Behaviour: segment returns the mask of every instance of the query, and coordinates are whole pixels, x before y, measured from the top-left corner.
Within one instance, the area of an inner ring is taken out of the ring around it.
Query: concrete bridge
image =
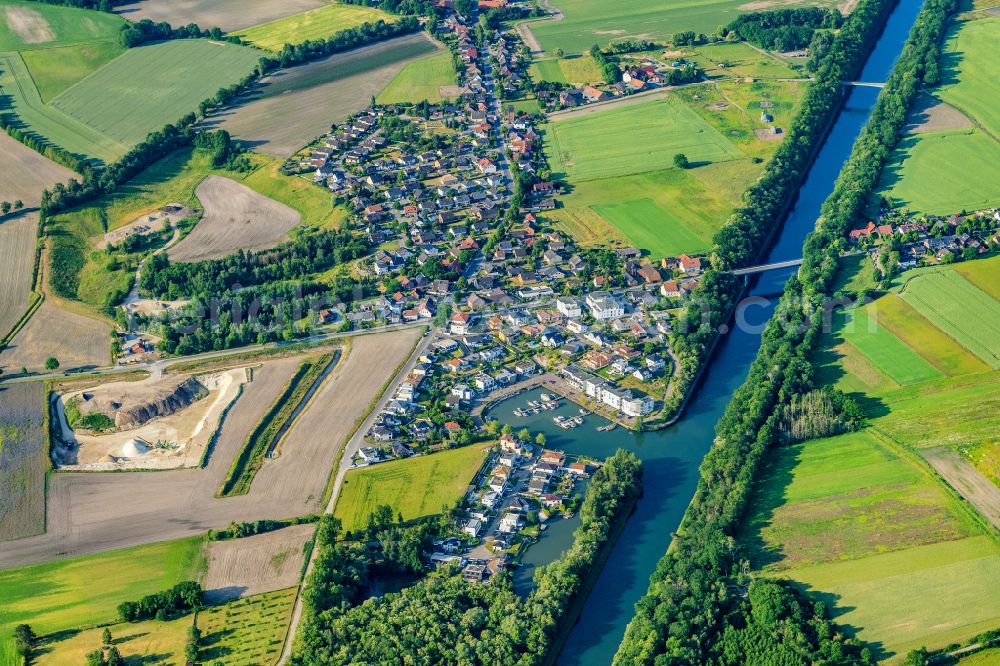
[[[847,81],[843,83],[846,86],[860,87],[877,88],[884,88],[886,84],[885,83],[871,82],[851,81]]]
[[[798,266],[803,263],[803,258],[779,262],[737,269],[730,272],[735,275],[749,275],[774,270]]]

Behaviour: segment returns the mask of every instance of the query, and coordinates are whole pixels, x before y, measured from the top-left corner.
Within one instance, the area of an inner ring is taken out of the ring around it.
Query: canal
[[[636,434],[620,429],[602,433],[595,430],[602,421],[591,415],[580,428],[566,431],[554,425],[552,415],[576,413],[576,406],[564,406],[561,412],[546,412],[522,419],[513,415],[513,409],[529,399],[537,399],[538,391],[518,396],[495,407],[488,415],[516,427],[545,433],[551,447],[604,459],[620,447],[635,451],[644,462],[644,494],[608,559],[559,658],[559,665],[610,665],[637,602],[647,589],[649,578],[669,544],[696,487],[699,464],[713,442],[715,426],[735,390],[744,380],[758,349],[762,327],[771,314],[772,302],[793,269],[764,274],[751,283],[748,295],[761,297],[736,313],[739,324],[721,340],[697,392],[678,424],[657,432]],[[762,264],[800,258],[803,239],[813,228],[823,202],[831,194],[836,179],[876,101],[879,89],[854,87],[802,187],[797,201]],[[923,2],[903,0],[893,12],[859,79],[868,82],[884,82],[898,57]],[[572,525],[553,525],[548,534],[528,552],[525,570],[518,573],[518,587],[525,585],[535,565],[555,558],[571,541]]]

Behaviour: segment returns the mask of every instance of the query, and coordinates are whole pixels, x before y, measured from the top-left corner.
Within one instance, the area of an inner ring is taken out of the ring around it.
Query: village
[[[882,211],[876,221],[871,221],[865,226],[850,231],[849,240],[854,249],[865,252],[871,258],[875,270],[882,280],[890,279],[899,272],[918,267],[952,263],[958,261],[975,259],[990,252],[991,248],[1000,245],[1000,208],[984,210],[947,216],[913,215],[904,210],[890,209]]]

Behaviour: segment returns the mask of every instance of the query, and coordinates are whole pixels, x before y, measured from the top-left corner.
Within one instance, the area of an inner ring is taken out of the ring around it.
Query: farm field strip
[[[285,159],[329,129],[331,123],[339,123],[366,106],[373,95],[377,95],[398,76],[406,64],[429,53],[438,48],[426,34],[421,32],[376,43],[282,71],[267,78],[258,86],[203,122],[204,127],[225,129],[235,137],[251,143],[255,150]]]
[[[362,528],[371,512],[379,505],[385,504],[391,506],[394,514],[401,514],[405,520],[441,513],[443,505],[451,506],[459,500],[485,459],[488,451],[481,445],[473,445],[417,457],[386,462],[370,467],[349,470],[345,476],[342,488],[334,509],[334,515],[341,519],[345,530]]]
[[[921,450],[921,456],[964,498],[971,504],[996,528],[1000,530],[1000,489],[952,449],[944,447]]]
[[[16,53],[0,54],[0,90],[7,94],[10,107],[34,134],[74,154],[96,158],[105,162],[112,162],[127,152],[126,146],[62,112],[58,109],[44,103],[21,56]]]
[[[262,53],[253,49],[226,43],[216,43],[205,40],[184,39],[158,43],[130,49],[121,56],[52,100],[53,107],[121,144],[132,145],[143,141],[147,134],[179,119],[196,108],[199,102],[214,95],[219,89],[240,79],[255,67]]]
[[[218,27],[224,31],[234,31],[271,21],[293,14],[323,6],[327,0],[173,0],[167,3],[156,0],[136,0],[113,7],[115,12],[134,22],[144,19],[160,22],[164,21],[176,26],[195,23],[205,28]]]
[[[972,262],[963,262],[952,266],[953,270],[996,301],[1000,302],[1000,279],[996,279],[1000,271],[1000,257],[991,257],[993,258],[979,260]]]
[[[45,418],[45,392],[41,383],[29,383],[0,388],[0,494],[0,542],[43,533],[45,525],[45,478],[48,467],[48,460],[44,428]]]
[[[881,327],[862,310],[853,309],[845,312],[839,317],[840,325],[838,333],[884,373],[899,384],[911,384],[939,377],[941,373],[928,362],[886,329]]]
[[[70,46],[22,51],[21,55],[43,102],[48,102],[59,94],[123,53],[126,49],[117,41],[83,43]]]
[[[12,339],[6,348],[0,351],[0,369],[7,373],[18,372],[23,366],[33,373],[43,371],[46,358],[53,357],[59,360],[61,369],[89,368],[105,366],[109,363],[111,325],[105,321],[85,316],[63,309],[47,300],[38,309]]]
[[[309,40],[323,39],[345,30],[380,20],[389,23],[396,21],[393,16],[378,9],[362,6],[334,3],[234,32],[233,34],[264,49],[278,51],[286,44],[299,44]]]
[[[990,367],[932,324],[917,310],[906,301],[893,293],[880,299],[875,303],[866,307],[866,312],[882,326],[944,374],[949,376],[988,371]]]
[[[0,223],[0,340],[8,335],[23,315],[27,306],[32,284],[33,270],[36,253],[38,213],[27,213]]]
[[[901,295],[903,299],[909,302],[933,323],[982,359],[994,369],[1000,369],[1000,303],[976,287],[954,271],[947,270],[924,273],[908,280]]]
[[[209,542],[206,547],[208,564],[203,583],[209,603],[289,588],[298,584],[305,554],[304,546],[315,530],[315,523],[288,527],[272,532],[236,539]]]

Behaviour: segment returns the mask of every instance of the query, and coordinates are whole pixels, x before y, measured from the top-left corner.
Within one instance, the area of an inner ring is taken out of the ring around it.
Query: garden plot
[[[315,524],[304,524],[287,527],[276,531],[238,539],[210,542],[207,547],[208,569],[203,582],[207,600],[212,603],[289,588],[298,584],[305,557],[304,546],[315,530]]]
[[[45,372],[45,361],[51,357],[59,361],[61,370],[94,368],[108,365],[110,356],[110,335],[112,328],[107,322],[64,310],[49,302],[45,301],[0,353],[0,370],[7,374],[26,368],[30,372]]]
[[[61,435],[59,445],[53,447],[53,457],[63,470],[104,471],[123,469],[166,469],[198,466],[232,405],[242,394],[248,375],[245,367],[207,375],[163,379],[154,376],[144,382],[118,382],[61,395],[54,403]],[[85,430],[74,431],[67,423],[66,411],[85,412],[106,416],[109,411],[116,417],[108,434],[98,434]]]
[[[301,215],[293,209],[228,178],[213,175],[208,177],[198,186],[196,193],[204,209],[204,215],[190,234],[167,252],[171,260],[186,262],[194,262],[225,257],[242,250],[261,250],[275,247],[288,239],[288,233],[300,223]]]
[[[0,542],[43,533],[45,524],[45,476],[47,468],[44,429],[44,388],[41,382],[0,387],[0,490]]]

